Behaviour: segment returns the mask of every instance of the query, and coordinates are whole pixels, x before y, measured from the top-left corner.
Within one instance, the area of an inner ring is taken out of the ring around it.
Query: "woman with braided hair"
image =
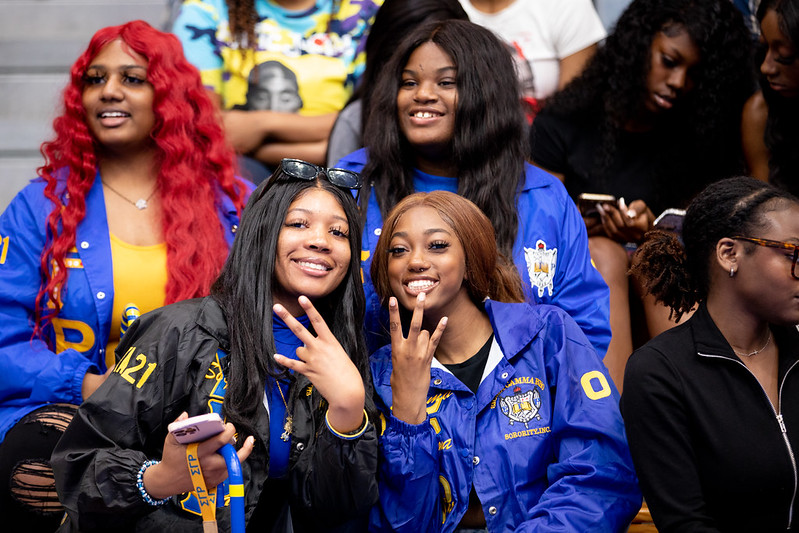
[[[799,333],[795,326],[799,321],[799,201],[790,194],[754,178],[739,177],[722,180],[707,187],[690,203],[683,225],[683,246],[672,233],[653,231],[635,254],[633,271],[646,281],[646,289],[678,316],[698,306],[690,319],[650,341],[631,356],[626,368],[621,405],[632,455],[643,492],[658,531],[798,531],[796,453],[799,449]]]
[[[78,406],[103,383],[114,364],[114,350],[120,339],[123,310],[132,302],[142,313],[170,303],[207,294],[226,258],[249,186],[234,176],[234,153],[228,148],[213,105],[201,85],[199,74],[185,59],[175,36],[157,31],[144,22],[138,21],[99,30],[71,69],[71,77],[63,95],[63,112],[54,120],[55,138],[41,147],[46,160],[35,180],[19,193],[0,217],[0,448],[0,507],[9,527],[55,528],[64,512],[55,495],[49,456]]]

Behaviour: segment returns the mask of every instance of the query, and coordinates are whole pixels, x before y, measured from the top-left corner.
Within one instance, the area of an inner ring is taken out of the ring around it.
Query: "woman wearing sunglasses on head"
[[[621,407],[641,487],[659,532],[677,531],[799,531],[796,454],[799,450],[799,331],[799,269],[797,263],[799,240],[799,201],[791,195],[754,178],[738,177],[711,184],[691,202],[683,223],[683,247],[672,233],[652,232],[634,257],[634,270],[649,283],[648,290],[678,316],[699,305],[691,319],[657,337],[632,354],[627,365]]]
[[[599,357],[574,320],[557,306],[525,304],[519,277],[512,264],[498,253],[491,222],[472,202],[450,192],[437,191],[407,196],[388,214],[371,267],[375,288],[390,314],[391,343],[371,356],[371,368],[386,428],[380,437],[379,504],[371,514],[372,531],[444,532],[461,531],[562,531],[623,532],[642,503],[617,406],[618,396]]]
[[[118,351],[121,361],[105,385],[81,407],[53,455],[57,486],[74,531],[108,530],[112,525],[137,531],[164,531],[175,526],[201,528],[197,493],[184,494],[194,486],[187,467],[186,450],[166,428],[171,421],[216,411],[229,421],[224,432],[203,441],[197,451],[207,487],[213,487],[225,478],[225,464],[216,451],[237,433],[244,474],[244,493],[248,531],[323,531],[364,516],[377,497],[375,479],[377,452],[375,431],[366,414],[371,389],[362,325],[364,306],[359,257],[360,230],[353,190],[360,188],[360,177],[353,172],[322,168],[299,160],[283,160],[277,171],[254,192],[246,208],[231,253],[209,296],[169,306],[141,316],[131,327]],[[222,525],[227,512],[220,511]]]

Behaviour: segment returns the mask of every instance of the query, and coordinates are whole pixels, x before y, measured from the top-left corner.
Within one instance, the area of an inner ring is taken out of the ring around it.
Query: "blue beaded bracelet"
[[[150,460],[146,460],[138,471],[136,479],[136,484],[142,498],[146,503],[152,506],[159,506],[163,505],[169,501],[169,498],[158,500],[153,499],[145,489],[143,481],[143,477],[145,470],[151,466],[158,464],[161,461]]]

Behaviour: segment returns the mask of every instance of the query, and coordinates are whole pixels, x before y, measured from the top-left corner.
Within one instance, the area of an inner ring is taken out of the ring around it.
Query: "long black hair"
[[[651,65],[651,44],[659,31],[671,35],[685,30],[700,53],[700,63],[692,74],[695,87],[682,98],[678,106],[659,117],[656,129],[662,147],[662,173],[674,187],[695,188],[697,175],[702,175],[705,183],[719,177],[726,177],[740,172],[744,165],[740,141],[740,118],[743,105],[755,86],[752,71],[752,43],[741,14],[729,0],[634,0],[620,17],[614,30],[587,65],[583,73],[549,99],[543,112],[565,117],[576,116],[594,117],[601,124],[602,144],[594,163],[601,180],[613,179],[607,174],[625,126],[644,114],[647,97],[647,78]],[[691,166],[699,170],[690,174]]]
[[[425,22],[453,19],[468,20],[468,16],[458,0],[386,0],[379,9],[372,25],[365,45],[366,61],[365,68],[356,88],[347,104],[358,100],[362,101],[361,132],[365,131],[368,120],[368,112],[373,94],[373,88],[377,82],[380,74],[401,41],[410,31]]]
[[[760,81],[763,95],[768,107],[768,114],[764,139],[769,152],[769,181],[795,194],[799,193],[799,130],[799,98],[785,98],[771,88],[765,76],[761,76]],[[755,15],[760,23],[770,9],[776,12],[780,30],[796,52],[799,45],[799,3],[795,0],[762,0]],[[759,65],[765,58],[765,50],[758,50]]]
[[[360,273],[360,220],[355,201],[350,192],[333,185],[321,175],[311,182],[288,177],[278,168],[275,182],[265,190],[270,180],[263,183],[254,191],[243,214],[229,257],[219,277],[212,287],[211,294],[221,307],[226,318],[230,339],[230,360],[224,404],[225,416],[245,434],[254,434],[253,421],[257,407],[262,401],[266,378],[286,375],[285,370],[274,361],[275,346],[272,322],[276,254],[278,238],[290,205],[301,196],[314,189],[321,189],[334,196],[345,212],[349,227],[350,262],[346,277],[330,295],[312,302],[363,377],[368,399],[371,382],[368,365],[368,354],[362,330],[365,302]],[[298,392],[295,386],[291,394],[296,397]],[[322,405],[321,401],[315,401],[314,405]]]
[[[737,235],[754,235],[767,226],[766,213],[783,206],[785,202],[798,202],[797,198],[785,191],[762,181],[749,177],[734,177],[715,182],[707,187],[694,198],[687,210],[682,229],[683,245],[673,232],[655,231],[648,233],[645,242],[637,249],[631,271],[644,281],[644,285],[648,292],[671,309],[677,319],[707,297],[710,286],[710,264],[719,240]]]
[[[457,69],[456,79],[458,96],[450,158],[457,170],[458,193],[475,203],[490,219],[495,229],[500,250],[510,258],[518,226],[516,197],[524,178],[524,164],[528,149],[519,85],[513,61],[506,46],[487,29],[464,20],[448,20],[424,24],[411,33],[397,49],[373,88],[373,97],[364,134],[365,145],[369,152],[369,159],[363,171],[366,184],[364,202],[368,201],[369,185],[373,185],[383,218],[403,198],[413,192],[414,151],[400,130],[397,107],[397,95],[400,87],[402,71],[413,51],[426,42],[433,42],[451,57]]]

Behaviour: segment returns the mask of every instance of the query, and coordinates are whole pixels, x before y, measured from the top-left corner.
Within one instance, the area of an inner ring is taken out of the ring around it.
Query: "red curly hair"
[[[56,316],[61,307],[59,291],[67,282],[66,254],[75,244],[76,228],[86,215],[85,197],[95,181],[99,145],[90,132],[82,103],[85,71],[93,59],[109,42],[121,39],[127,47],[148,59],[147,80],[154,88],[153,109],[156,120],[150,135],[156,147],[157,187],[161,191],[162,227],[167,246],[167,269],[166,304],[208,294],[211,284],[220,271],[229,252],[222,226],[216,215],[218,194],[228,195],[240,215],[244,203],[245,189],[235,179],[235,154],[226,142],[217,110],[202,84],[199,73],[184,57],[181,45],[175,36],[158,31],[143,21],[133,21],[122,25],[101,29],[92,38],[87,49],[72,66],[70,82],[63,92],[63,113],[54,120],[55,139],[42,144],[41,151],[46,163],[37,172],[46,181],[45,196],[55,205],[47,220],[48,243],[41,254],[42,284],[35,303],[36,322],[34,336],[40,335],[44,325]],[[65,203],[61,201],[62,190],[57,190],[57,176],[67,174]],[[46,308],[46,301],[52,302],[52,308]]]

